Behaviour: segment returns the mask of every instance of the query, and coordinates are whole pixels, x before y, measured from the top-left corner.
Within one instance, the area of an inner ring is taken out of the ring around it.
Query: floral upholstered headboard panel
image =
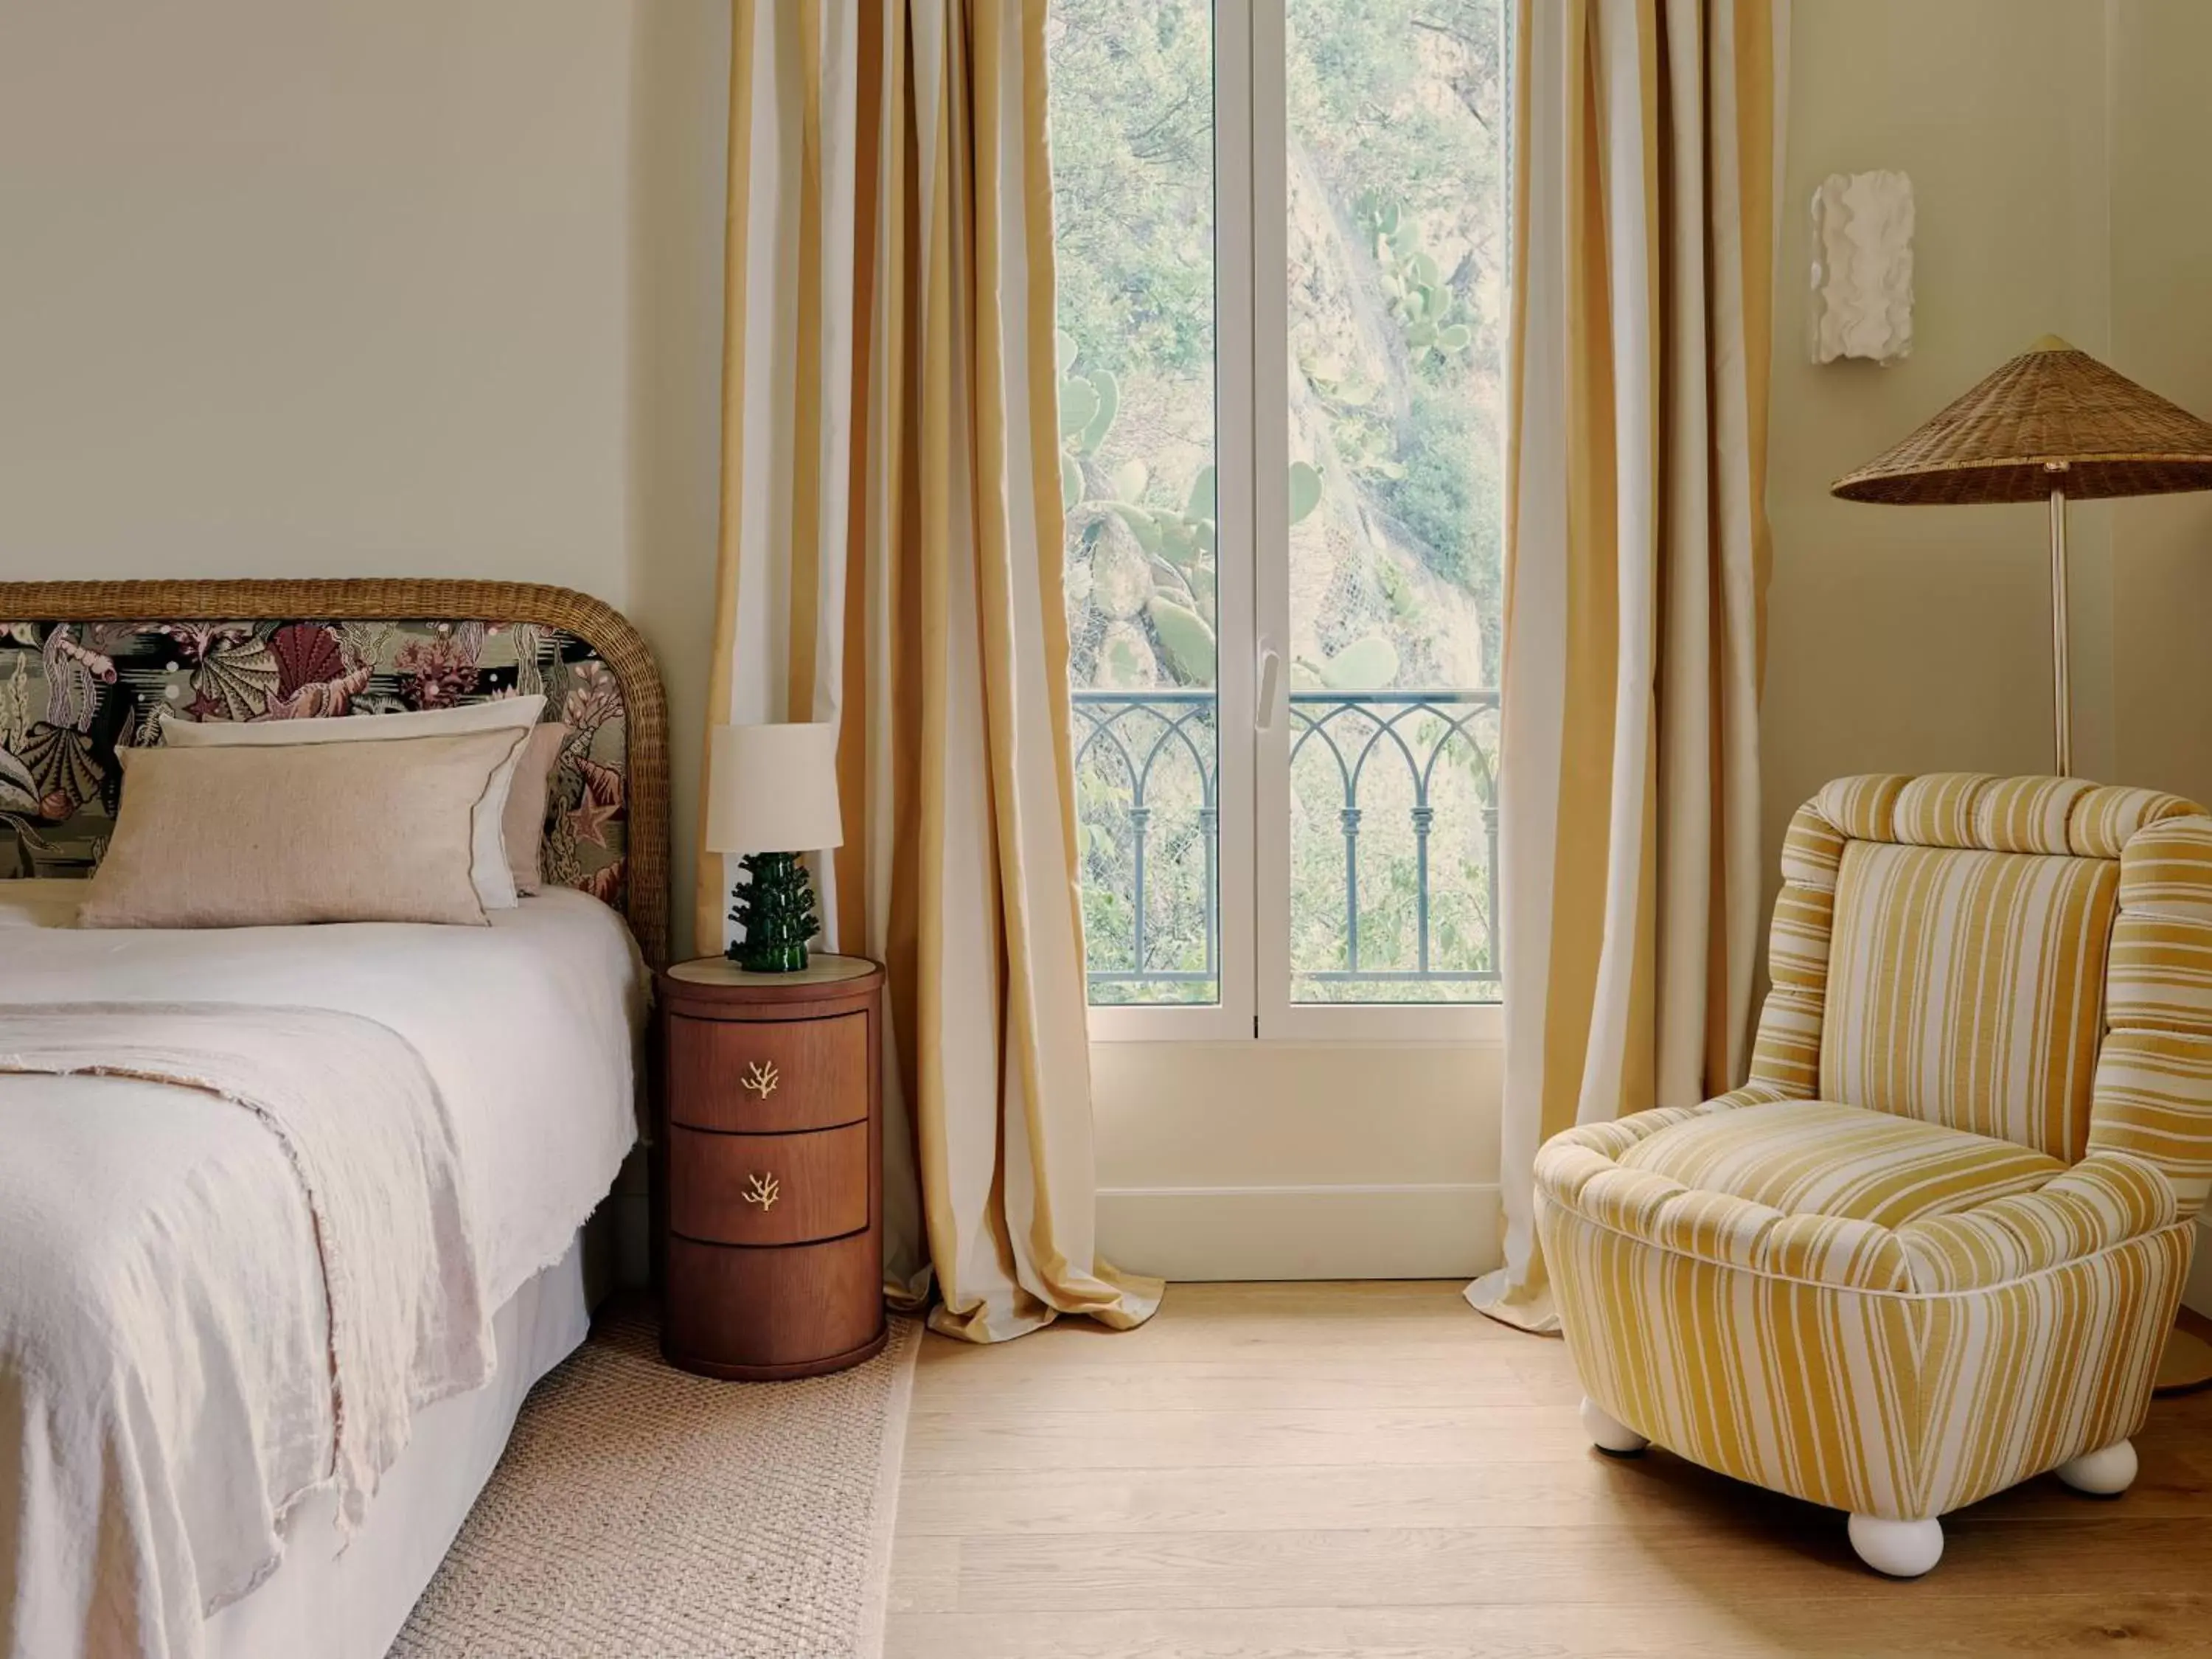
[[[667,776],[662,690],[649,653],[629,622],[599,602],[567,590],[526,584],[371,580],[353,582],[0,583],[0,877],[89,875],[106,848],[120,793],[117,748],[160,744],[167,721],[362,717],[544,693],[546,719],[570,727],[549,793],[545,878],[586,891],[625,911],[649,961],[665,961],[667,905]]]

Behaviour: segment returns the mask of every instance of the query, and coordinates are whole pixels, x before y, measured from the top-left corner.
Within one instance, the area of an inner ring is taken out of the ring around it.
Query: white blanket
[[[173,1360],[132,1421],[190,1424],[154,1486],[176,1510],[189,1556],[160,1565],[155,1593],[165,1609],[217,1604],[268,1571],[282,1542],[284,1497],[331,1475],[334,1443],[329,1386],[331,1334],[312,1215],[285,1145],[250,1110],[204,1093],[129,1078],[0,1076],[0,1133],[9,1195],[0,1199],[0,1302],[27,1284],[96,1327],[100,1306],[118,1301],[159,1333]],[[179,933],[75,932],[71,884],[0,881],[0,1010],[28,1004],[220,1002],[252,1007],[311,1006],[356,1013],[397,1032],[419,1054],[450,1111],[482,1307],[494,1307],[562,1250],[608,1188],[634,1137],[632,1062],[647,981],[620,917],[583,894],[549,892],[480,929],[362,926]],[[27,1559],[8,1530],[35,1442],[0,1430],[0,1650],[27,1659],[74,1653],[188,1656],[197,1650],[197,1623],[136,1644],[94,1628],[58,1650],[32,1639],[20,1624]],[[121,1542],[139,1516],[86,1515],[40,1531],[44,1547],[98,1558],[100,1583],[128,1578]],[[219,1362],[200,1353],[198,1336],[226,1303],[255,1309],[254,1338],[224,1344]],[[267,1524],[240,1529],[224,1499],[241,1489],[264,1495]],[[228,1401],[288,1401],[246,1433]],[[21,1346],[0,1308],[0,1391]]]
[[[553,888],[492,915],[490,927],[376,924],[189,931],[75,930],[76,881],[0,880],[0,1006],[69,1002],[234,1002],[261,1006],[317,1006],[355,1012],[398,1031],[424,1057],[455,1118],[471,1209],[479,1226],[487,1301],[495,1307],[566,1250],[574,1229],[605,1194],[636,1133],[634,1062],[651,982],[624,921],[612,908],[576,890]]]
[[[85,1005],[0,1012],[0,1073],[100,1076],[172,1085],[154,1097],[180,1108],[195,1093],[250,1114],[282,1150],[310,1221],[327,1331],[323,1364],[273,1371],[258,1362],[264,1350],[297,1343],[297,1299],[271,1304],[234,1275],[205,1272],[193,1229],[159,1240],[163,1256],[113,1261],[95,1203],[44,1218],[66,1244],[56,1272],[0,1279],[0,1443],[21,1448],[21,1486],[0,1531],[15,1533],[15,1640],[25,1652],[62,1656],[83,1645],[130,1654],[191,1653],[204,1613],[251,1589],[281,1559],[280,1521],[299,1498],[327,1478],[336,1485],[342,1527],[357,1524],[382,1473],[406,1446],[415,1411],[488,1380],[493,1352],[450,1120],[420,1056],[394,1032],[349,1013],[216,1005]],[[265,1165],[258,1160],[200,1172],[210,1215],[225,1218],[222,1250],[280,1255],[298,1250],[297,1224],[251,1201]],[[34,1156],[0,1162],[0,1217],[40,1209],[50,1170]],[[302,1455],[325,1437],[296,1432],[329,1420],[331,1451],[308,1468]],[[109,1120],[92,1097],[92,1132],[130,1133],[128,1115]],[[207,1458],[208,1446],[289,1455]],[[212,1540],[213,1561],[196,1560],[195,1538]]]

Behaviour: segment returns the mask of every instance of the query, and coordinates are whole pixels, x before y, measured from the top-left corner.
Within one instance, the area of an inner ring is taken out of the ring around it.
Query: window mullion
[[[1253,37],[1255,14],[1271,9],[1271,0],[1215,0],[1216,420],[1218,498],[1216,556],[1219,747],[1218,800],[1221,997],[1224,1034],[1247,1035],[1253,1030],[1255,989],[1253,936],[1259,902],[1253,835],[1255,823],[1253,729],[1254,581],[1258,542],[1254,512],[1254,357],[1255,327],[1253,301]]]
[[[1252,340],[1250,394],[1238,410],[1249,433],[1254,554],[1252,592],[1255,663],[1271,654],[1276,661],[1272,708],[1255,710],[1254,867],[1256,883],[1254,943],[1256,1036],[1284,1035],[1289,1017],[1289,684],[1288,498],[1288,432],[1282,395],[1288,378],[1286,117],[1285,15],[1281,3],[1261,3],[1253,9],[1249,62],[1252,94],[1246,137],[1250,173],[1249,260],[1244,267],[1251,301]]]

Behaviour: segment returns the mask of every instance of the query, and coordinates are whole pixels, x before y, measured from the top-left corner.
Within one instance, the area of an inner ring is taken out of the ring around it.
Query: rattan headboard
[[[119,786],[116,747],[158,741],[164,719],[264,720],[439,707],[520,691],[547,694],[546,719],[571,726],[549,803],[547,878],[592,892],[623,910],[649,963],[666,962],[669,899],[669,787],[665,695],[647,646],[626,618],[599,600],[565,588],[532,584],[429,579],[0,583],[0,874],[11,851],[39,874],[88,874],[104,849]]]

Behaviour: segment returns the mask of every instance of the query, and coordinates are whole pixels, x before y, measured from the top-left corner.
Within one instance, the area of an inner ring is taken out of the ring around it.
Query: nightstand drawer
[[[713,1133],[675,1127],[669,1148],[670,1227],[678,1235],[704,1243],[739,1245],[787,1245],[832,1238],[868,1227],[870,1217],[869,1132],[865,1121],[832,1130],[781,1134]]]
[[[869,1016],[858,1012],[824,1018],[787,1021],[701,1020],[672,1013],[668,1021],[669,1095],[672,1122],[700,1128],[749,1132],[826,1128],[866,1120],[869,1108]]]
[[[671,1362],[708,1375],[756,1379],[806,1375],[864,1358],[883,1340],[882,1251],[878,1236],[872,1230],[833,1241],[779,1249],[750,1249],[699,1243],[675,1236],[667,1242],[668,1293],[664,1300],[663,1343]]]

